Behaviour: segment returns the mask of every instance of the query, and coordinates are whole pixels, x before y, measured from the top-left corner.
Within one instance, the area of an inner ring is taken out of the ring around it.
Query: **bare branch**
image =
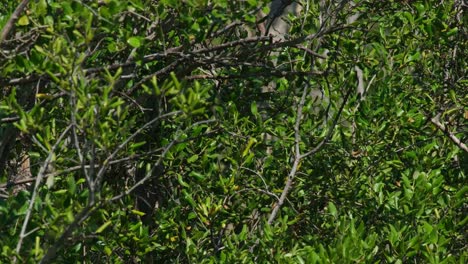
[[[285,186],[278,202],[274,207],[268,219],[268,224],[272,224],[280,208],[283,204],[291,187],[301,160],[306,157],[314,154],[318,152],[322,147],[331,137],[338,121],[342,111],[352,91],[350,88],[347,93],[337,114],[330,130],[324,139],[314,148],[310,151],[306,153],[301,155],[300,150],[300,125],[302,117],[303,116],[302,111],[305,101],[306,94],[308,89],[306,88],[303,92],[302,98],[298,106],[297,112],[296,123],[294,127],[295,133],[295,155],[293,165],[288,176]]]
[[[300,162],[303,157],[300,152],[300,145],[301,141],[300,134],[300,125],[302,120],[303,114],[302,110],[304,106],[306,97],[308,90],[308,86],[306,86],[304,90],[300,101],[298,105],[296,117],[296,122],[294,127],[295,133],[295,143],[294,147],[295,151],[293,165],[289,173],[287,180],[280,197],[277,204],[273,208],[272,212],[271,212],[267,222],[270,226],[272,224],[277,215],[279,210],[283,204],[292,186],[293,181],[295,177]]]
[[[65,241],[80,224],[87,219],[92,212],[99,208],[99,207],[94,204],[89,204],[83,208],[75,217],[73,222],[69,225],[67,227],[60,237],[56,241],[53,246],[49,247],[47,251],[39,263],[41,264],[45,263],[49,263],[56,255],[57,251],[64,245]]]
[[[318,145],[308,152],[303,154],[302,153],[302,158],[312,155],[316,153],[321,149],[324,144],[328,142],[332,135],[333,135],[334,129],[336,126],[343,110],[352,92],[352,89],[349,89],[345,96],[337,114],[336,115],[334,119],[331,127],[326,136]]]
[[[468,153],[468,146],[462,142],[451,132],[450,132],[446,126],[444,126],[439,120],[441,115],[440,113],[435,116],[436,117],[431,118],[431,122],[439,129],[451,139],[457,146],[463,150]]]
[[[143,184],[147,181],[152,177],[154,168],[156,168],[161,164],[162,160],[165,156],[172,146],[178,143],[178,136],[176,136],[176,138],[167,145],[159,158],[156,164],[141,180],[134,184],[134,185],[124,192],[108,200],[108,202],[112,202],[130,194],[138,187]],[[205,120],[203,121],[197,122],[188,127],[186,130],[188,130],[197,125],[209,123],[216,122],[215,120]]]
[[[316,57],[323,59],[327,59],[327,56],[325,56],[321,54],[317,53],[306,47],[300,44],[299,44],[297,45],[296,46],[296,47],[308,53],[308,54],[313,56]]]
[[[62,141],[72,127],[70,124],[61,134],[57,140],[57,141],[50,150],[49,154],[40,169],[38,173],[33,191],[28,209],[26,213],[25,217],[19,237],[19,240],[16,247],[16,253],[19,254],[20,252],[23,240],[26,236],[26,231],[29,220],[31,216],[32,210],[37,194],[39,187],[41,182],[44,177],[46,170],[53,158],[55,150]],[[14,263],[16,263],[18,259],[14,258]],[[33,140],[35,139],[33,136]]]
[[[232,75],[210,75],[206,74],[198,75],[194,75],[186,77],[187,80],[214,79],[217,80],[242,79],[253,77],[277,77],[281,78],[281,77],[304,76],[319,76],[325,73],[318,71],[291,71],[273,70],[268,72],[259,72],[247,73]]]
[[[126,195],[130,194],[134,189],[145,182],[152,176],[149,172],[146,176],[131,188],[125,192],[111,199],[101,202],[96,203],[94,200],[90,200],[87,206],[80,211],[76,216],[74,220],[65,230],[61,235],[59,239],[55,242],[53,246],[49,247],[46,253],[39,263],[49,263],[56,256],[57,252],[63,245],[67,238],[71,236],[73,231],[84,221],[88,218],[91,213],[105,204],[121,198]],[[100,186],[100,181],[102,180],[103,174],[108,167],[111,161],[122,148],[130,142],[134,137],[142,132],[146,128],[158,120],[162,118],[179,114],[182,111],[175,111],[158,117],[147,123],[120,144],[108,157],[103,163],[103,164],[96,176],[94,183],[98,189]],[[158,166],[171,147],[177,142],[177,138],[166,146],[157,163]],[[209,120],[196,123],[193,125],[209,122],[214,122],[213,120]]]
[[[0,34],[0,44],[7,38],[14,26],[14,25],[19,18],[20,15],[24,10],[29,3],[29,0],[23,0],[17,7],[3,28],[2,32]]]
[[[72,110],[71,113],[72,135],[74,143],[75,148],[77,152],[80,163],[87,182],[89,191],[90,193],[90,201],[94,202],[95,192],[94,184],[92,179],[92,175],[88,172],[88,168],[85,167],[85,162],[82,149],[81,149],[78,137],[77,128],[78,130],[78,125],[76,119],[77,112],[76,101],[76,96],[74,91],[72,89],[70,96],[70,105]],[[93,155],[92,159],[94,162],[94,157]],[[90,166],[91,169],[95,166]]]
[[[99,171],[98,172],[94,181],[94,184],[99,188],[102,181],[102,179],[104,175],[104,173],[110,164],[110,161],[112,161],[119,151],[123,149],[132,139],[144,131],[145,129],[153,124],[159,120],[164,118],[180,114],[183,112],[181,111],[176,111],[161,115],[148,122],[144,125],[141,127],[125,140],[118,146],[116,148],[104,161]]]

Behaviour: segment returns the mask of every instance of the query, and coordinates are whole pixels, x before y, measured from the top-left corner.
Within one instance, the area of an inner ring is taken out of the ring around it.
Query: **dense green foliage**
[[[0,28],[9,33],[0,42],[0,231],[0,262],[38,263],[90,263],[167,263],[467,263],[467,206],[468,142],[467,19],[462,1],[300,1],[303,11],[298,17],[289,16],[290,32],[282,42],[258,32],[262,12],[267,14],[269,1],[191,0],[45,0],[31,1],[16,19],[11,16],[21,1],[0,1]]]

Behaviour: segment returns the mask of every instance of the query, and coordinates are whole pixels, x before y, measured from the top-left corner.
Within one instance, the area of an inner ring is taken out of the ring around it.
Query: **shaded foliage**
[[[145,0],[67,1],[31,1],[18,17],[11,16],[19,4],[15,1],[1,2],[0,24],[7,37],[0,40],[0,163],[0,195],[1,262],[64,262],[158,263],[271,262],[290,263],[393,262],[465,263],[466,259],[466,202],[468,91],[466,76],[467,35],[463,1],[319,1],[300,1],[303,10],[298,17],[284,15],[291,28],[280,42],[262,32],[260,20],[268,14],[268,1],[197,1]]]

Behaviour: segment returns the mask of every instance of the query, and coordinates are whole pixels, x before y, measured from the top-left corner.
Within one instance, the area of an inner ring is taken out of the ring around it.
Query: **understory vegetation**
[[[0,10],[0,263],[467,263],[468,88],[467,73],[467,2],[459,0],[445,1],[297,1],[302,11],[297,15],[282,15],[290,30],[280,40],[270,35],[269,1],[263,0],[59,0],[15,1],[1,0]]]

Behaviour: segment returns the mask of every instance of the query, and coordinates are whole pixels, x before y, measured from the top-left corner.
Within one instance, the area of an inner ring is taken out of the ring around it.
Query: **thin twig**
[[[87,219],[90,214],[95,211],[96,208],[99,208],[94,204],[89,204],[83,208],[75,217],[73,222],[69,225],[67,227],[60,237],[56,241],[53,246],[49,247],[47,251],[43,257],[40,261],[39,264],[48,263],[54,258],[55,258],[57,252],[64,244],[66,240],[71,234],[75,228],[79,226],[83,221]]]
[[[119,151],[123,149],[132,139],[144,131],[145,129],[161,119],[172,116],[177,115],[182,113],[182,111],[175,111],[165,114],[161,115],[151,120],[141,127],[125,140],[118,146],[116,148],[104,161],[99,171],[98,172],[94,181],[95,186],[99,189],[105,172],[110,164],[110,161],[112,161]]]
[[[302,158],[312,155],[316,153],[321,149],[324,144],[328,142],[332,135],[333,135],[334,129],[336,126],[343,110],[352,92],[352,89],[349,89],[345,96],[337,114],[334,119],[331,127],[325,138],[315,147],[311,150],[309,152],[302,154]]]
[[[97,164],[89,164],[73,166],[63,170],[57,171],[44,175],[44,178],[55,177],[67,173],[76,171],[82,169],[98,169],[101,167]],[[140,154],[135,154],[122,158],[110,161],[109,160],[109,165],[113,165],[137,159],[141,157],[146,157],[155,153],[166,150],[162,147],[157,149],[156,149]],[[33,182],[36,180],[36,176],[31,178],[24,179],[16,181],[0,184],[0,190],[4,189],[10,186],[25,184]],[[216,133],[220,130],[214,130],[209,132],[199,135],[195,137],[189,137],[183,140],[178,140],[174,143],[177,144],[184,143],[204,137],[208,137]],[[6,198],[9,196],[5,196]]]
[[[327,59],[327,56],[325,56],[316,52],[315,52],[301,44],[296,45],[297,48],[302,50],[311,55],[315,57],[317,57],[321,59]]]
[[[83,152],[81,149],[78,137],[77,128],[78,130],[78,124],[76,118],[77,113],[76,100],[76,96],[74,91],[71,91],[70,98],[70,105],[72,110],[71,113],[72,135],[75,147],[83,172],[84,173],[90,194],[90,201],[94,201],[95,193],[95,188],[92,178],[92,174],[89,173],[87,168],[85,166],[85,162]],[[92,159],[93,161],[95,157],[93,155]],[[91,168],[93,167],[92,165]]]
[[[439,119],[441,114],[440,113],[435,116],[436,117],[431,118],[431,122],[438,128],[446,134],[457,146],[463,150],[468,153],[468,146],[462,142],[451,132],[448,129],[448,128],[441,123],[440,123]]]
[[[44,256],[39,263],[49,263],[56,256],[57,252],[64,244],[66,240],[79,225],[88,218],[91,213],[105,204],[114,201],[111,199],[104,202],[99,202],[97,203],[91,199],[88,203],[75,217],[74,221],[69,225],[67,226],[65,230],[57,240],[53,246],[49,247],[47,251]],[[94,183],[97,190],[100,186],[100,181],[102,177],[104,172],[107,168],[111,161],[120,150],[131,141],[134,137],[142,132],[146,128],[161,118],[178,114],[182,111],[175,111],[158,117],[154,119],[147,123],[139,129],[128,138],[121,143],[106,159],[103,164],[96,176]],[[175,139],[165,147],[163,152],[158,161],[157,166],[161,163],[162,159],[169,150],[175,143],[177,139]],[[134,188],[120,195],[124,196],[134,190],[137,186],[143,184],[151,175],[147,176],[134,185]]]
[[[303,115],[303,112],[302,112],[308,90],[308,86],[307,85],[303,91],[302,96],[297,108],[296,117],[296,121],[294,127],[295,136],[294,153],[294,159],[292,167],[289,173],[287,178],[286,183],[279,198],[276,203],[274,203],[272,210],[268,218],[267,223],[269,225],[271,225],[275,219],[281,207],[287,199],[287,196],[291,188],[301,160],[302,158],[300,151],[300,144],[301,140],[300,133],[300,126]],[[260,238],[258,238],[254,244],[250,247],[249,251],[253,252],[260,242]],[[258,255],[255,259],[255,263],[258,257]]]
[[[300,126],[303,115],[302,111],[304,106],[307,93],[308,89],[308,85],[304,90],[300,101],[298,105],[297,111],[296,122],[294,127],[295,135],[295,143],[294,147],[295,151],[293,165],[288,175],[287,180],[280,197],[277,204],[273,208],[272,212],[271,212],[267,222],[269,226],[272,224],[277,215],[279,210],[283,204],[288,194],[291,187],[301,160],[303,158],[300,152],[300,144],[301,140],[300,135]]]
[[[178,140],[179,136],[175,136],[177,137],[167,145],[161,155],[156,164],[141,180],[134,184],[134,185],[124,192],[108,200],[110,202],[112,202],[130,194],[138,187],[143,184],[150,178],[151,178],[153,174],[153,170],[158,167],[161,164],[162,160],[173,145],[177,144],[179,142]],[[216,120],[203,120],[205,121],[200,121],[193,124],[189,126],[186,130],[188,130],[198,125],[209,123],[216,122]]]
[[[208,74],[194,75],[185,77],[185,79],[190,80],[210,79],[221,80],[239,79],[243,79],[251,77],[277,77],[281,78],[281,77],[304,76],[320,76],[325,73],[318,71],[288,71],[276,70],[272,70],[267,72],[259,72],[245,73],[234,75],[212,75]]]
[[[52,160],[54,156],[54,151],[62,141],[66,135],[72,127],[70,124],[61,134],[57,140],[57,141],[50,150],[48,155],[46,159],[40,169],[38,173],[33,191],[27,212],[26,213],[25,217],[19,237],[19,240],[16,247],[16,252],[19,256],[23,240],[26,236],[26,230],[31,216],[32,210],[38,191],[41,182],[49,165]],[[17,258],[14,258],[14,263],[17,263]],[[33,140],[35,139],[33,136]]]

